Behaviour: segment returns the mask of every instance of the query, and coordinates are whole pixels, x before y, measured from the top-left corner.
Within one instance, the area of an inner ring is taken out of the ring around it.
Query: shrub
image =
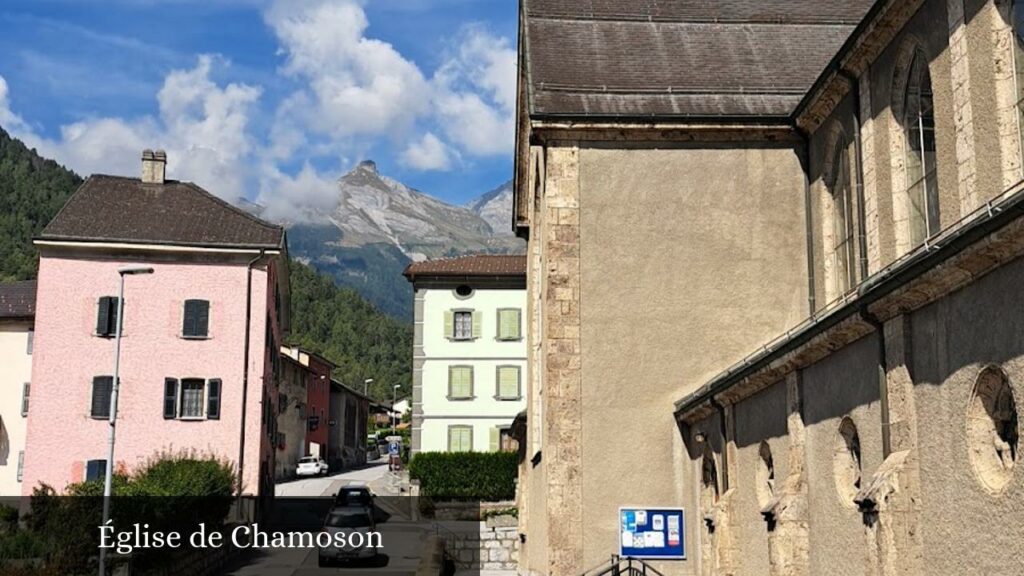
[[[518,457],[517,453],[503,452],[484,453],[472,452],[450,453],[429,452],[415,454],[409,466],[410,478],[420,480],[420,495],[437,500],[475,501],[493,501],[512,500],[515,496],[515,484],[518,467]]]

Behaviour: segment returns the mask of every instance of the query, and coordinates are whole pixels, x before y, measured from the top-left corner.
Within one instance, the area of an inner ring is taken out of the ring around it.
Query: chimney
[[[166,160],[166,153],[162,150],[158,150],[154,151],[147,149],[142,152],[142,182],[150,184],[163,184],[165,180]]]

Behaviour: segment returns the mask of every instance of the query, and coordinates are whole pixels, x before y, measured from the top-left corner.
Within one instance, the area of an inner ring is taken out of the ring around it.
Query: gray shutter
[[[199,336],[206,337],[209,333],[209,301],[203,300],[199,300],[196,305],[198,310],[197,311],[196,328]]]
[[[183,323],[182,332],[182,336],[188,337],[197,335],[197,328],[196,323],[197,319],[196,308],[194,304],[197,301],[191,300],[185,300],[184,305]]]
[[[175,419],[177,415],[177,402],[178,380],[174,378],[165,378],[164,398],[163,409],[163,415],[164,419]]]
[[[209,302],[205,300],[186,300],[184,306],[184,317],[182,335],[189,337],[204,337],[208,335],[209,313]]]
[[[31,383],[24,383],[23,388],[23,394],[21,412],[21,416],[27,416],[29,409]]]
[[[111,321],[111,305],[112,297],[104,296],[98,300],[97,309],[98,307],[97,314],[96,335],[108,335],[112,332],[110,331]]]
[[[91,406],[91,416],[94,418],[108,418],[110,415],[110,407],[113,382],[113,377],[109,376],[98,376],[93,379]]]
[[[219,419],[220,414],[221,394],[222,383],[221,379],[212,379],[208,381],[207,408],[207,419],[211,419],[215,420]]]

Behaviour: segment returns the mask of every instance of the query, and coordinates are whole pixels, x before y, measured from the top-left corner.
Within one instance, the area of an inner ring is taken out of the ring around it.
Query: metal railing
[[[646,562],[638,558],[628,557],[621,557],[617,555],[612,555],[610,561],[593,568],[582,573],[581,576],[664,576],[662,573]]]

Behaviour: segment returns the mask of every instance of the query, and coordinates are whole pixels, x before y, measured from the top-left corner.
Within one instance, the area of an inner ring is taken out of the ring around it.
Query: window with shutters
[[[459,425],[453,425],[448,427],[448,452],[468,452],[472,451],[473,441],[473,430],[471,426]]]
[[[27,334],[27,340],[26,355],[33,355],[34,337],[34,330],[29,330]]]
[[[203,418],[204,414],[204,403],[206,382],[201,379],[189,379],[181,379],[180,406],[179,417],[183,419],[196,419]]]
[[[448,396],[449,400],[469,400],[473,399],[473,370],[472,366],[449,366],[449,379]]]
[[[499,400],[519,400],[521,397],[521,370],[519,366],[498,366],[496,377],[496,393],[495,398]]]
[[[21,415],[24,417],[28,415],[29,407],[29,401],[31,385],[30,383],[23,383],[23,392],[21,408]]]
[[[18,458],[16,482],[23,482],[24,462],[24,458],[25,454],[24,451],[19,451]]]
[[[209,337],[209,318],[210,304],[208,300],[191,299],[184,302],[182,337],[192,339],[203,339]]]
[[[497,338],[500,340],[505,340],[516,341],[521,339],[521,309],[498,309],[497,316],[498,331]]]
[[[105,296],[98,299],[97,312],[96,335],[104,337],[112,337],[116,335],[118,306],[118,298],[113,296]]]
[[[91,460],[87,461],[85,471],[85,481],[91,481],[105,479],[107,461],[104,458],[99,460]]]
[[[97,376],[93,378],[92,386],[91,403],[90,413],[92,418],[101,419],[109,418],[110,414],[110,407],[113,384],[113,376]]]

